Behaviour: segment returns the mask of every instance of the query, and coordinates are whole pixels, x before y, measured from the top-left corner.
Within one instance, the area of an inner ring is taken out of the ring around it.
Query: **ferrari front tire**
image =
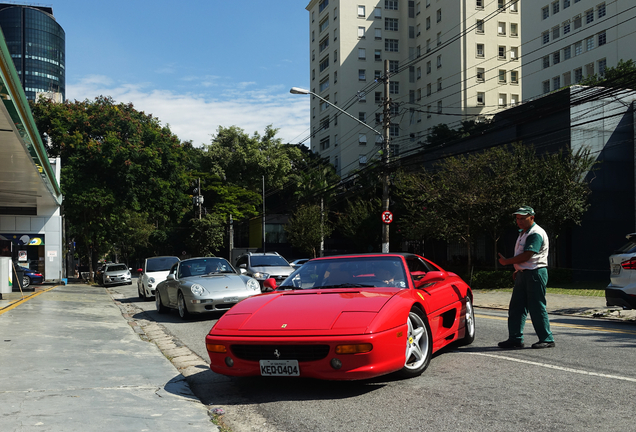
[[[183,296],[182,292],[178,292],[178,312],[180,317],[184,320],[188,320],[191,316],[190,312],[187,309],[187,307],[184,296]]]
[[[429,325],[424,314],[419,308],[413,307],[409,313],[407,321],[408,330],[406,343],[405,366],[398,372],[402,377],[407,378],[418,376],[428,367],[432,356],[432,339]]]
[[[475,337],[475,323],[474,310],[471,299],[467,296],[465,300],[465,336],[461,340],[457,341],[460,346],[469,345],[474,341]]]
[[[163,305],[159,291],[160,290],[156,290],[155,294],[155,298],[156,308],[158,313],[163,314],[168,312],[168,308],[167,307]]]

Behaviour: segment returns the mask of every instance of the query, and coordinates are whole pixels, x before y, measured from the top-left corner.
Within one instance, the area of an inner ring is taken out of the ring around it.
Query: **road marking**
[[[23,303],[42,294],[51,290],[57,287],[57,285],[50,288],[43,290],[37,292],[21,299],[15,302],[10,304],[4,308],[0,309],[0,315],[1,315],[13,309]]]
[[[552,365],[548,364],[513,358],[505,356],[484,353],[466,352],[468,354],[484,356],[516,362],[536,366],[578,374],[612,379],[632,382],[636,382],[636,378],[632,378],[592,372],[570,368]]]
[[[582,325],[574,324],[556,323],[551,321],[550,324],[551,327],[562,327],[578,329],[583,330],[593,330],[603,332],[616,333],[625,334],[636,335],[636,331],[630,330],[618,329],[614,329],[606,328],[595,325]],[[487,315],[481,315],[475,314],[475,317],[482,318],[497,320],[507,321],[507,317],[499,317]]]

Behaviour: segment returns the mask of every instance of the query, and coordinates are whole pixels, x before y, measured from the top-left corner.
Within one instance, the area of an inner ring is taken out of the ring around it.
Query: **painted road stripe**
[[[552,365],[548,364],[513,358],[505,356],[483,353],[469,352],[465,352],[466,354],[477,355],[500,359],[541,367],[557,370],[573,373],[590,376],[613,379],[618,380],[632,382],[636,382],[636,378],[632,378],[592,372],[570,368]]]
[[[632,330],[618,329],[614,329],[606,328],[595,325],[580,325],[574,324],[556,323],[551,321],[550,324],[551,327],[562,327],[578,329],[583,330],[593,330],[603,332],[615,333],[624,334],[636,335],[636,331]],[[475,317],[497,320],[507,321],[507,317],[500,317],[488,315],[481,315],[475,314]]]
[[[57,285],[50,288],[43,290],[37,292],[21,299],[13,303],[11,303],[0,310],[0,315],[13,309],[21,304],[22,304],[31,299],[36,297],[57,287]]]

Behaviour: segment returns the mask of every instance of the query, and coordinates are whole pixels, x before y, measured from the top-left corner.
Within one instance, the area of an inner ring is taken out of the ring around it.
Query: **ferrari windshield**
[[[338,258],[323,260],[313,260],[306,263],[286,279],[278,288],[279,290],[292,289],[313,289],[373,287],[393,287],[406,288],[406,274],[402,260],[398,257],[364,257]]]

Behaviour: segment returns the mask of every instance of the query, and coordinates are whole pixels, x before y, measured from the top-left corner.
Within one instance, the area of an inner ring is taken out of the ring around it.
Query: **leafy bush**
[[[474,289],[489,289],[508,288],[512,288],[514,284],[512,276],[513,272],[511,271],[500,271],[477,271],[473,274],[471,286]]]

